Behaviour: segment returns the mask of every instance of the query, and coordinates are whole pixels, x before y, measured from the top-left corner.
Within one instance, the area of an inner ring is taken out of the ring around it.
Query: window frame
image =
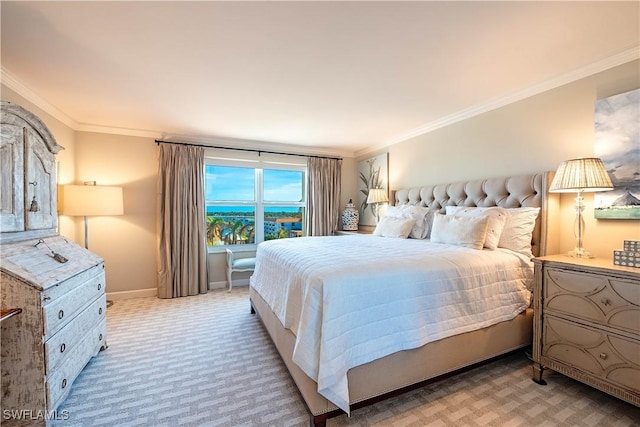
[[[255,216],[255,244],[242,244],[215,246],[207,246],[208,253],[224,252],[227,248],[237,252],[246,252],[255,251],[258,244],[264,241],[264,209],[270,207],[304,207],[304,214],[302,220],[302,231],[305,236],[307,217],[308,181],[307,177],[308,173],[306,163],[289,163],[286,158],[270,160],[255,159],[229,158],[205,154],[204,170],[205,180],[204,186],[205,190],[205,218],[208,206],[249,206],[254,208]],[[213,201],[206,198],[206,166],[222,166],[254,169],[254,201]],[[275,169],[302,172],[302,202],[264,201],[264,169]]]

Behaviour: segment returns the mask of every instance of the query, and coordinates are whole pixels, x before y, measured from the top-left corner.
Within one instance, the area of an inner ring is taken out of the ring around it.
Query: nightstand
[[[362,234],[373,234],[375,227],[365,226],[364,226],[355,231],[337,230],[335,234],[338,235]]]
[[[535,258],[533,369],[533,380],[540,384],[546,384],[542,378],[543,370],[547,367],[640,407],[640,269],[614,265],[610,259],[582,259],[561,255]]]

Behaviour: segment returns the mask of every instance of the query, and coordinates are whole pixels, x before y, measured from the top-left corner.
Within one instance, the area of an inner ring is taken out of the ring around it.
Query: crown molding
[[[588,65],[540,83],[532,85],[520,91],[479,104],[433,121],[402,134],[383,143],[360,150],[355,153],[356,157],[368,154],[389,146],[396,144],[473,117],[502,107],[556,88],[624,64],[640,58],[640,45],[636,45],[618,53]]]
[[[30,102],[67,126],[76,131],[79,125],[78,122],[73,119],[56,107],[51,104],[39,95],[33,90],[20,81],[17,77],[3,66],[1,66],[1,83],[11,89]]]
[[[287,150],[301,154],[310,154],[349,157],[359,157],[444,127],[505,106],[558,87],[640,58],[640,45],[635,45],[613,55],[541,83],[530,86],[520,91],[479,104],[433,121],[397,136],[380,144],[372,145],[354,152],[299,145],[292,145],[263,141],[237,139],[220,137],[209,137],[193,135],[168,135],[160,131],[120,128],[78,122],[47,101],[22,82],[12,73],[3,66],[0,66],[2,83],[38,107],[75,131],[102,133],[129,136],[172,139],[177,141],[199,142],[203,144],[237,146],[249,148],[261,148],[267,150]]]
[[[156,139],[162,137],[162,132],[149,130],[134,129],[88,124],[78,124],[77,128],[73,130],[81,132],[102,133],[126,136],[152,138]]]
[[[73,130],[79,132],[87,132],[170,140],[176,142],[185,142],[200,143],[204,145],[217,145],[235,148],[262,149],[266,151],[285,151],[297,154],[310,155],[321,155],[341,157],[354,157],[354,152],[335,149],[325,149],[317,147],[277,143],[266,141],[250,140],[209,136],[187,135],[172,135],[159,131],[123,128],[83,123],[78,122],[51,104],[22,82],[11,72],[1,65],[1,82],[6,86]]]

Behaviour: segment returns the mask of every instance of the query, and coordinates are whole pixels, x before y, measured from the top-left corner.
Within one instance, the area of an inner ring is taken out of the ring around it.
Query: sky
[[[253,168],[248,168],[207,165],[205,169],[206,187],[206,200],[234,201],[253,201],[255,197],[255,177]],[[263,176],[265,201],[284,202],[300,202],[303,197],[303,181],[304,173],[300,171],[293,171],[274,169],[263,169]]]

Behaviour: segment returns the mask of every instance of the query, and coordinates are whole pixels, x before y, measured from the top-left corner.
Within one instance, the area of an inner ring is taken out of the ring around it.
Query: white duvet
[[[271,307],[283,325],[297,335],[292,359],[306,374],[317,382],[319,393],[349,414],[349,398],[347,370],[398,351],[415,348],[436,340],[488,326],[513,318],[529,306],[533,279],[533,268],[528,258],[508,250],[477,250],[450,245],[431,243],[427,240],[385,238],[371,235],[349,235],[326,237],[307,237],[267,241],[258,246],[255,272],[249,282]]]

